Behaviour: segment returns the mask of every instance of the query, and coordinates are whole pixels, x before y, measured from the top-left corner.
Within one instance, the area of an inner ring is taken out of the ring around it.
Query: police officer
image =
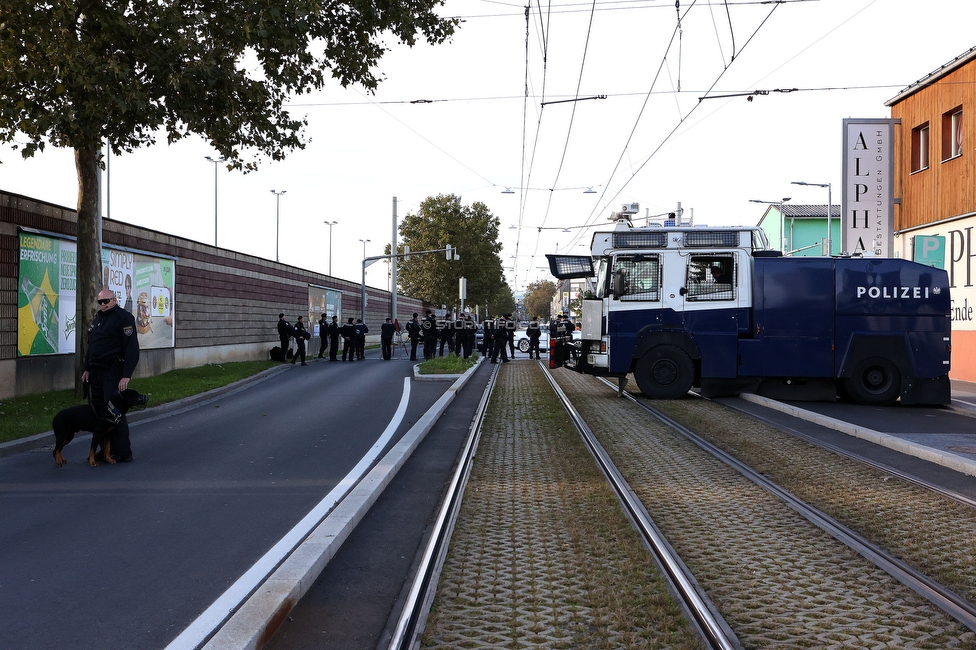
[[[310,336],[303,321],[303,316],[299,315],[294,328],[294,338],[296,342],[296,349],[292,361],[294,365],[301,356],[301,366],[307,366],[306,359],[306,341]]]
[[[412,319],[407,323],[406,328],[411,344],[411,349],[410,360],[417,360],[417,350],[418,344],[422,336],[422,329],[418,313],[413,313]]]
[[[356,361],[356,345],[358,333],[352,317],[349,317],[346,324],[342,325],[340,330],[340,334],[343,339],[342,361],[347,362],[347,355],[350,362]]]
[[[423,333],[424,344],[424,348],[423,352],[425,361],[436,357],[436,347],[438,336],[437,322],[436,318],[431,310],[427,310],[426,315],[421,325]]]
[[[482,353],[485,358],[490,358],[493,348],[493,341],[495,322],[493,319],[485,319],[482,324],[483,337],[482,338]]]
[[[507,350],[508,336],[509,336],[507,322],[504,316],[495,320],[492,332],[492,351],[490,361],[493,364],[497,363],[497,358],[500,351],[502,362],[505,363],[509,362]]]
[[[289,342],[293,334],[293,327],[284,319],[285,313],[279,313],[279,320],[277,324],[277,330],[280,339],[281,355],[282,353],[281,361],[287,361],[287,353],[290,347]]]
[[[387,317],[381,327],[381,347],[383,360],[391,360],[392,356],[392,343],[395,331],[395,327],[390,318]]]
[[[440,343],[438,356],[443,357],[446,345],[448,356],[452,352],[454,345],[455,332],[453,319],[448,314],[440,323],[440,329],[439,333]]]
[[[462,357],[463,345],[466,335],[465,328],[465,320],[463,314],[458,314],[456,319],[453,321],[454,337],[453,351],[456,356]]]
[[[470,314],[465,314],[463,331],[464,333],[462,341],[463,353],[463,358],[468,359],[471,355],[476,342],[476,336],[477,326]]]
[[[561,367],[565,362],[569,353],[572,339],[572,333],[575,329],[575,325],[570,321],[565,313],[560,313],[557,320],[551,330],[550,336],[555,339],[554,352],[553,367]]]
[[[509,358],[514,359],[515,357],[515,345],[514,341],[516,326],[515,322],[510,314],[504,314],[506,330],[506,341],[510,351]]]
[[[369,331],[368,328],[362,319],[357,319],[355,327],[356,331],[356,356],[358,360],[365,360],[365,353],[366,335]]]
[[[541,335],[541,326],[537,315],[529,324],[527,328],[527,334],[529,342],[529,351],[528,349],[529,358],[532,359],[534,354],[536,360],[540,359],[540,351],[539,346]]]
[[[139,359],[139,346],[134,316],[118,305],[115,293],[106,287],[97,294],[98,308],[88,333],[88,339],[82,381],[87,384],[92,406],[99,417],[108,417],[108,401],[118,392],[126,390]],[[132,458],[127,419],[123,414],[117,425],[112,451],[118,462],[130,462]]]
[[[340,327],[338,323],[338,317],[334,315],[329,325],[328,332],[330,341],[329,354],[329,361],[332,362],[337,361],[338,350],[340,335]]]
[[[318,358],[323,358],[328,345],[329,338],[328,331],[328,325],[329,323],[327,315],[323,312],[318,323],[320,332],[320,349],[318,354]]]

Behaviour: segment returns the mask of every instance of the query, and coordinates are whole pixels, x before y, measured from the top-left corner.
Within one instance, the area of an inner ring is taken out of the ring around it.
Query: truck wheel
[[[888,359],[877,357],[870,357],[861,361],[854,367],[851,377],[845,380],[844,385],[845,392],[857,403],[868,405],[891,405],[896,401],[900,393],[901,374],[896,365]]]
[[[637,363],[634,374],[641,392],[647,397],[653,399],[678,399],[684,396],[691,387],[694,379],[694,364],[688,355],[679,348],[671,345],[659,345],[649,350]]]
[[[521,339],[518,344],[518,350],[524,353],[528,352],[529,348],[529,341],[526,339]]]

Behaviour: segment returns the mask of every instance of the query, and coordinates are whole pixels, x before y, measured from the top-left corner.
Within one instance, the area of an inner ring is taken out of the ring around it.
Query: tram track
[[[757,471],[717,446],[712,444],[679,423],[631,396],[629,402],[646,413],[652,413],[660,424],[680,433],[697,447],[728,466],[768,493],[773,495],[822,530],[849,547],[950,616],[969,631],[960,631],[956,642],[966,639],[961,647],[972,647],[972,630],[976,630],[976,610],[966,598],[955,593],[912,566],[889,553],[883,548],[781,488]],[[747,632],[742,640],[747,646],[761,645]],[[571,383],[581,383],[579,379],[564,373],[559,380]],[[906,647],[940,647],[935,645],[906,643]],[[608,391],[617,392],[617,386],[604,382]],[[590,409],[583,409],[589,411],[586,417],[602,419]],[[631,487],[634,491],[645,498],[641,487]],[[727,602],[723,600],[719,605],[722,612]],[[729,622],[738,633],[740,628],[733,622]],[[703,578],[703,584],[709,589],[708,580]],[[684,550],[682,544],[677,544],[680,553]],[[878,608],[876,603],[866,609]],[[708,427],[707,422],[703,422],[700,427]],[[602,427],[605,435],[609,427]],[[619,452],[614,452],[619,463]],[[647,507],[654,514],[653,506]]]
[[[724,462],[754,483],[774,495],[813,524],[861,555],[971,630],[976,631],[976,606],[931,578],[821,511],[795,496],[768,478],[660,411],[642,402],[629,393],[625,393],[624,397],[713,456]],[[913,479],[913,483],[943,494],[947,492],[923,481]],[[884,469],[894,475],[905,475],[890,468]],[[614,391],[618,389],[609,382],[602,381]],[[876,468],[880,468],[880,464],[871,464]]]
[[[539,364],[623,508],[676,596],[707,648],[772,647],[822,647],[856,639],[868,644],[922,648],[976,647],[976,611],[968,601],[851,528],[797,498],[710,441],[691,442],[698,435],[674,419],[659,413],[652,424],[640,399],[619,400],[593,379],[566,372],[555,378]],[[453,514],[441,517],[449,523],[437,543],[441,551],[428,551],[434,571],[421,570],[428,584],[416,587],[418,595],[400,619],[420,621],[420,627],[409,628],[391,648],[417,647],[427,612],[461,497],[451,495]],[[483,421],[491,384],[482,400],[478,422]],[[468,463],[476,457],[477,433],[473,433]],[[467,477],[471,470],[459,467],[457,476]],[[460,492],[467,479],[454,478]],[[809,529],[797,523],[802,512]],[[848,547],[825,542],[833,537]],[[700,509],[681,510],[687,503]],[[667,431],[684,430],[678,437]]]

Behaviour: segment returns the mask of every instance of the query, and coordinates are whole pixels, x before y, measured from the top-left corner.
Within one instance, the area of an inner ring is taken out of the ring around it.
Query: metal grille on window
[[[733,255],[694,255],[688,260],[686,284],[688,291],[686,299],[690,301],[730,301],[735,299],[736,277],[736,269]]]
[[[619,297],[623,301],[660,301],[660,295],[661,283],[659,258],[655,256],[651,258],[645,257],[638,259],[618,259],[615,271],[622,273],[623,291]]]
[[[612,238],[612,244],[614,248],[646,249],[655,248],[667,248],[667,233],[661,232],[631,231],[633,232],[614,232]]]
[[[684,233],[683,238],[683,245],[687,248],[733,248],[739,245],[739,231],[689,231]]]
[[[551,272],[557,277],[566,278],[570,278],[593,277],[593,271],[592,258],[583,256],[574,256],[554,255],[550,254],[546,256],[549,260]]]

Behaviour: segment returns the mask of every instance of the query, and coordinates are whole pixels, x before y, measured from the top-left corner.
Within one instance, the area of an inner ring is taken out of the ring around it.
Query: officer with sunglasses
[[[88,333],[88,343],[82,380],[87,383],[91,403],[97,415],[107,409],[107,403],[117,392],[125,390],[139,360],[139,346],[134,316],[118,305],[115,293],[106,287],[97,294],[98,308]],[[112,448],[113,454],[119,462],[128,462],[132,460],[128,426],[126,418],[124,414],[116,426],[116,433]]]

